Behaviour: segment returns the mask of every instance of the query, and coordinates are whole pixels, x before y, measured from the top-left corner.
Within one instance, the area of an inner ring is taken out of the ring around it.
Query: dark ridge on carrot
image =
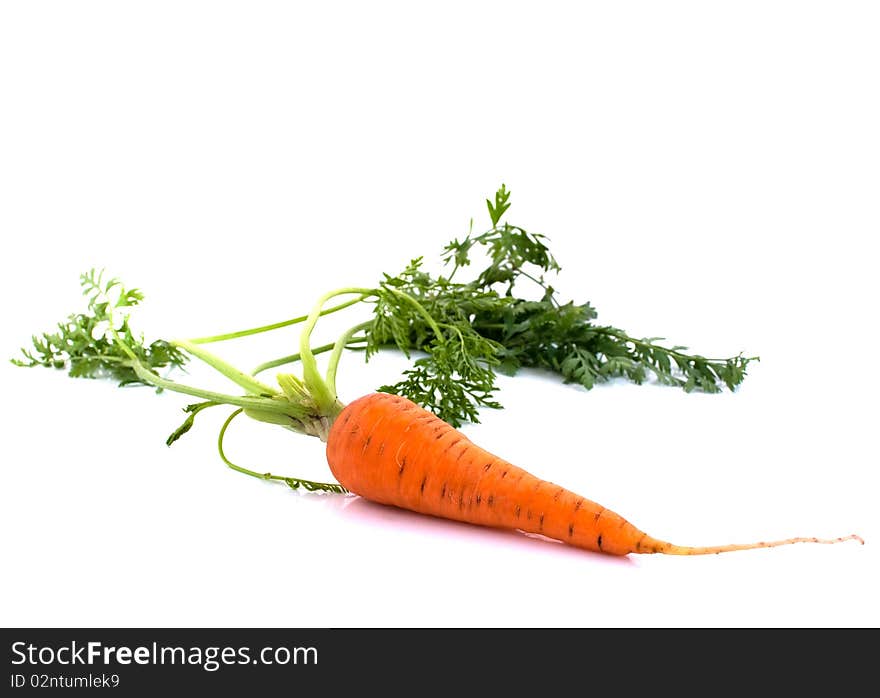
[[[561,486],[546,481],[482,449],[433,414],[404,398],[377,392],[358,399],[345,407],[330,429],[327,444],[327,460],[336,479],[350,491],[375,502],[478,525],[512,529],[543,535],[586,550],[616,555],[635,553],[657,553],[677,555],[701,555],[803,543],[831,544],[851,540],[865,543],[858,535],[827,539],[800,537],[774,541],[710,546],[681,546],[653,538],[616,513]],[[373,436],[383,445],[375,451],[366,451]],[[428,477],[442,483],[439,489],[426,487]],[[453,435],[452,443],[445,443],[443,437]]]

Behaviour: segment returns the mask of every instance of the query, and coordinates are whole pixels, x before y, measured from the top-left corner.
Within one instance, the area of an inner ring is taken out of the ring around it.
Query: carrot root
[[[713,546],[681,546],[662,541],[653,541],[643,544],[642,552],[650,552],[674,555],[705,555],[762,548],[769,548],[801,543],[809,543],[830,545],[850,541],[856,541],[864,546],[864,540],[856,534],[828,539],[813,537],[796,537],[773,541],[763,541],[751,543]]]
[[[838,538],[795,537],[782,540],[713,546],[680,546],[649,536],[620,515],[599,504],[551,482],[546,481],[475,445],[466,436],[413,402],[398,396],[378,392],[358,399],[346,406],[332,424],[327,441],[327,461],[336,479],[350,491],[373,501],[429,515],[485,526],[512,529],[547,537],[579,548],[612,555],[638,554],[705,555],[802,543],[834,544],[852,540],[865,544],[861,537],[855,534]]]

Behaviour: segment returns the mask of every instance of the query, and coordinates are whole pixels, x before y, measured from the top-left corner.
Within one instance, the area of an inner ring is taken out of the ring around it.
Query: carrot
[[[57,330],[33,337],[33,349],[23,348],[19,366],[69,367],[72,377],[111,376],[123,385],[139,383],[201,399],[183,408],[188,417],[165,441],[169,446],[190,430],[198,413],[223,404],[236,408],[221,426],[216,447],[224,464],[246,476],[286,483],[290,488],[331,493],[351,492],[381,503],[449,519],[540,534],[581,548],[616,555],[633,553],[706,554],[807,542],[827,544],[862,539],[855,535],[834,539],[796,538],[767,542],[699,547],[679,546],[654,538],[599,504],[537,477],[473,444],[457,428],[466,422],[478,422],[478,409],[502,407],[495,399],[497,373],[513,374],[521,367],[549,369],[589,390],[597,382],[623,377],[642,384],[651,372],[661,384],[676,385],[687,391],[720,392],[722,384],[732,391],[743,381],[747,365],[759,357],[708,358],[658,344],[659,338],[638,339],[612,326],[593,324],[597,314],[590,304],[560,303],[543,274],[560,271],[542,236],[499,221],[511,202],[503,184],[488,207],[493,226],[486,232],[450,242],[444,249],[443,261],[452,270],[436,278],[422,268],[422,257],[416,258],[397,276],[385,275],[376,287],[341,287],[319,297],[308,314],[257,327],[190,339],[146,341],[129,326],[129,313],[144,295],[93,269],[80,278],[89,309],[58,324]],[[319,482],[246,468],[227,459],[222,444],[231,421],[239,415],[326,441],[327,461],[338,482]],[[367,359],[384,347],[397,347],[408,359],[416,349],[422,354],[396,383],[344,406],[336,387],[337,370],[345,350],[362,350]],[[203,346],[302,324],[297,352],[266,361],[247,374]],[[160,375],[159,370],[180,368],[191,358],[200,359],[242,389],[244,394],[210,390]],[[322,317],[362,303],[373,305],[372,319],[351,326],[330,343],[313,347],[311,334]],[[492,262],[470,282],[452,278],[470,263],[470,252],[482,247]],[[544,290],[540,302],[512,295],[517,281],[526,281]],[[299,363],[301,371],[276,374],[276,385],[256,378],[270,368]],[[323,373],[316,357],[327,351],[330,355]]]
[[[342,410],[329,431],[326,450],[328,463],[334,476],[344,487],[368,500],[439,517],[485,526],[515,529],[545,536],[583,549],[620,556],[635,553],[658,553],[678,555],[699,555],[778,546],[804,542],[830,544],[851,540],[865,543],[857,534],[831,539],[804,537],[740,544],[694,547],[676,545],[650,536],[610,509],[536,476],[479,447],[458,430],[405,397],[376,392],[353,401]]]

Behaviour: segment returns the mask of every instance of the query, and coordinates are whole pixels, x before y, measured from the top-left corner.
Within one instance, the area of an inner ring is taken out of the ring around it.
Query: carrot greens
[[[118,381],[122,385],[144,382],[133,369],[129,355],[114,338],[113,332],[134,352],[141,364],[153,370],[165,368],[181,368],[188,358],[180,349],[161,339],[146,345],[142,335],[136,335],[130,326],[129,312],[145,298],[139,289],[126,289],[118,278],[104,279],[104,271],[92,270],[79,276],[83,294],[88,298],[85,313],[71,314],[53,330],[32,337],[32,347],[21,349],[22,358],[15,358],[11,361],[18,366],[30,367],[39,365],[62,369],[67,368],[71,377],[109,377]]]
[[[185,408],[186,420],[167,438],[170,445],[191,429],[198,414],[209,407],[227,404],[236,408],[221,430],[219,448],[223,461],[235,469],[257,477],[280,480],[295,488],[337,491],[339,486],[259,473],[232,464],[223,452],[222,439],[232,419],[240,414],[326,440],[329,429],[344,406],[337,395],[336,377],[343,354],[359,351],[369,361],[379,350],[396,349],[413,361],[396,382],[383,385],[377,390],[408,398],[455,427],[478,421],[480,408],[499,408],[497,375],[513,375],[523,368],[543,369],[587,389],[616,378],[642,383],[652,378],[660,383],[710,393],[741,385],[752,357],[707,358],[679,346],[668,347],[658,338],[637,338],[614,326],[596,323],[597,311],[587,302],[563,301],[549,281],[562,270],[548,247],[548,238],[504,221],[510,206],[510,192],[503,185],[487,203],[491,226],[481,234],[472,231],[451,241],[440,251],[441,273],[429,273],[422,257],[413,258],[397,275],[384,274],[374,287],[341,288],[324,293],[307,313],[278,322],[217,335],[178,340],[160,339],[149,343],[130,327],[130,313],[143,299],[142,293],[94,269],[80,276],[87,309],[69,317],[50,332],[37,335],[13,362],[21,366],[47,366],[67,370],[73,377],[110,377],[123,385],[140,383],[201,399]],[[297,351],[264,361],[245,373],[206,348],[209,344],[266,333],[301,324]],[[237,385],[239,392],[221,393],[182,383],[159,372],[172,373],[193,358],[205,362]],[[368,318],[350,326],[335,342],[312,347],[312,332],[322,317],[354,307],[371,308]],[[296,364],[301,371],[277,373],[274,383],[259,379],[258,374]],[[465,279],[465,274],[482,259],[483,267]],[[322,370],[318,357],[328,353]]]
[[[439,351],[421,319],[411,313],[396,314],[378,305],[373,325],[367,332],[369,347],[391,342],[405,352],[415,348],[426,352],[397,384],[383,386],[381,390],[404,396],[427,408],[455,426],[467,421],[477,421],[477,407],[500,407],[495,398],[497,373],[513,375],[523,367],[549,370],[568,382],[588,388],[619,377],[640,384],[652,376],[660,383],[677,386],[687,391],[719,392],[725,386],[732,391],[744,380],[747,365],[758,357],[708,358],[687,352],[684,346],[665,347],[659,338],[638,338],[612,326],[596,324],[597,311],[588,303],[562,302],[546,276],[561,271],[543,236],[499,220],[510,206],[508,190],[502,185],[493,202],[486,200],[493,226],[484,233],[453,240],[443,250],[443,261],[451,270],[448,276],[432,276],[422,269],[422,258],[417,258],[396,277],[386,276],[384,282],[418,301],[451,336],[460,331],[455,353]],[[454,281],[458,271],[471,265],[474,250],[481,250],[489,263],[468,282]],[[520,298],[514,293],[524,284],[537,291],[538,299]]]

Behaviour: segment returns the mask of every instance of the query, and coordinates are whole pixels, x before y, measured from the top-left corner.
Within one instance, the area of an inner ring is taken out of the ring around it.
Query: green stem
[[[438,324],[430,314],[418,300],[406,293],[392,287],[384,286],[383,289],[409,302],[425,320],[432,330],[440,343],[445,343],[445,338]]]
[[[253,370],[251,375],[255,375],[267,370],[290,363],[293,363],[300,360],[300,353],[293,354],[262,363]],[[313,349],[312,350],[313,355],[315,355],[329,351],[333,348],[334,343],[329,343]]]
[[[636,339],[623,332],[606,327],[598,327],[594,330],[623,341],[632,343],[637,346],[659,349],[670,355],[689,360],[699,359],[708,363],[723,363],[728,361],[732,358],[739,358],[744,361],[752,361],[759,360],[759,357],[732,357],[723,359],[715,358],[708,358],[697,355],[683,353],[679,351],[646,341]]]
[[[260,473],[238,465],[228,460],[223,447],[223,442],[228,428],[231,423],[243,410],[239,408],[229,415],[220,429],[217,446],[220,457],[228,467],[240,473],[263,480],[269,480],[282,481],[294,490],[303,487],[310,491],[323,491],[337,493],[346,493],[347,489],[336,483],[324,483],[290,477],[274,475],[270,473]]]
[[[296,362],[300,360],[301,356],[299,352],[269,361],[263,363],[259,365],[252,371],[251,375],[256,375],[267,370],[290,363]],[[334,349],[335,343],[330,343],[311,349],[314,356]],[[354,338],[349,340],[348,344],[360,343],[368,341],[364,338]]]
[[[361,330],[366,329],[372,323],[368,322],[364,322],[354,326],[341,335],[333,346],[332,354],[329,359],[325,381],[329,390],[334,396],[337,394],[336,387],[336,376],[339,362],[343,351],[350,342],[354,334]]]
[[[592,327],[591,330],[641,347],[648,347],[661,350],[669,355],[688,360],[700,359],[708,363],[723,363],[732,359],[740,359],[744,361],[758,361],[761,357],[731,357],[723,359],[719,358],[708,358],[696,355],[688,354],[650,342],[636,339],[628,335],[624,332],[607,327]],[[496,329],[503,330],[508,326],[503,323],[482,323],[477,326],[478,331],[481,329]]]
[[[236,396],[195,388],[166,379],[162,378],[145,367],[137,358],[133,357],[131,366],[141,380],[156,387],[212,401],[255,410],[261,410],[285,415],[298,419],[307,415],[290,402],[263,397]]]
[[[253,335],[274,330],[293,325],[303,322],[308,319],[309,315],[303,315],[295,318],[271,324],[239,331],[228,333],[191,339],[187,341],[193,344],[203,344],[224,341]],[[320,315],[327,315],[355,304],[363,300],[363,297],[350,300],[322,311]]]
[[[246,374],[220,358],[187,340],[176,340],[169,343],[185,350],[192,355],[200,359],[252,394],[269,396],[278,395],[278,391],[270,386],[265,384]]]
[[[223,447],[223,443],[227,429],[236,416],[242,413],[244,409],[240,408],[232,412],[223,424],[220,430],[218,440],[218,449],[220,457],[227,466],[236,471],[257,478],[263,479],[263,475],[254,471],[232,463],[226,456]]]
[[[191,387],[163,378],[146,368],[130,347],[121,340],[116,330],[111,330],[115,341],[129,358],[131,367],[142,381],[155,387],[200,398],[207,400],[255,410],[263,410],[283,414],[298,419],[308,415],[301,414],[297,408],[289,402],[262,397],[235,396]]]
[[[317,407],[320,415],[334,417],[338,409],[336,396],[321,376],[313,353],[310,344],[311,334],[320,316],[323,305],[333,297],[346,294],[358,294],[361,300],[365,297],[376,294],[375,290],[356,287],[350,287],[331,291],[323,295],[317,302],[309,315],[301,332],[300,341],[300,356],[303,368],[303,380]]]

